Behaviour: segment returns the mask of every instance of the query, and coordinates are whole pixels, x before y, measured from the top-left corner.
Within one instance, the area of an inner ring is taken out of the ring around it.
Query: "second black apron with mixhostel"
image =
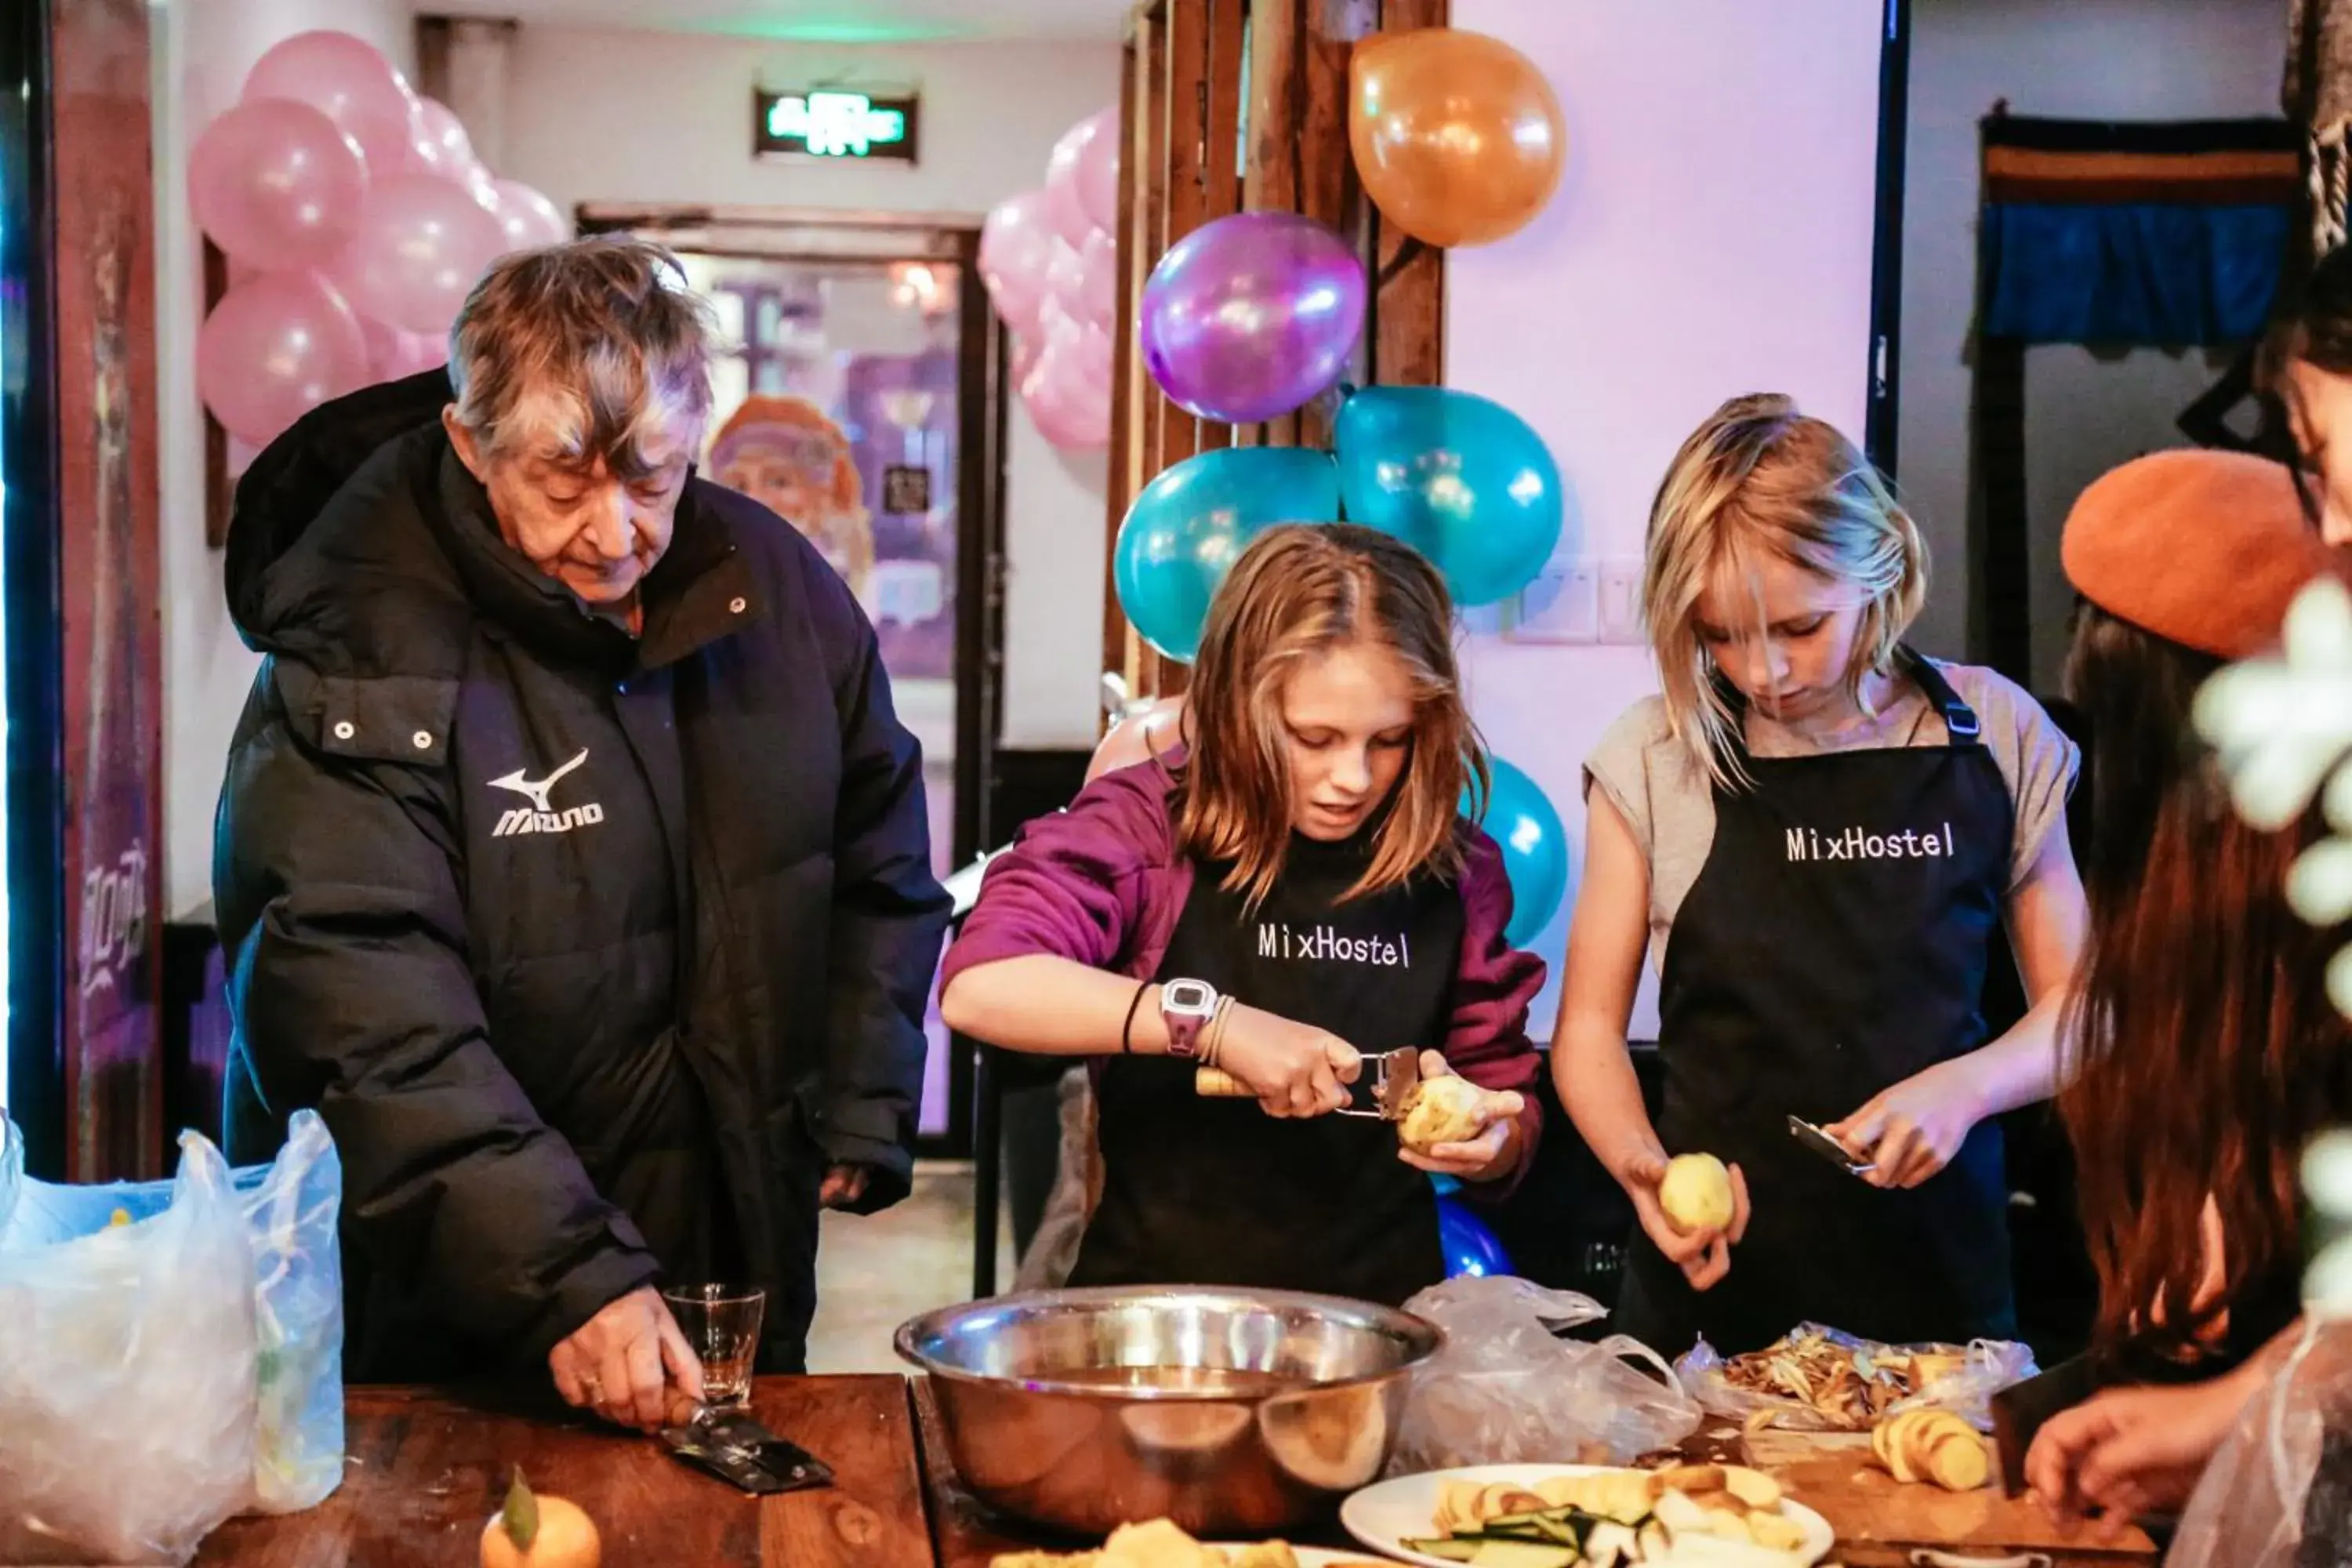
[[[1444,1277],[1433,1189],[1428,1175],[1401,1162],[1395,1124],[1354,1116],[1274,1119],[1251,1100],[1203,1100],[1194,1093],[1194,1064],[1158,1057],[1113,1056],[1096,1079],[1104,1188],[1069,1282],[1073,1285],[1214,1285],[1314,1291],[1394,1305]],[[1340,845],[1294,837],[1280,882],[1256,911],[1220,883],[1225,866],[1201,865],[1155,980],[1200,979],[1246,1005],[1329,1031],[1366,1054],[1402,1047],[1443,1048],[1465,928],[1455,885],[1428,877],[1369,897],[1342,901],[1369,862],[1370,829]]]
[[[2010,884],[2014,818],[2012,796],[1969,710],[1933,665],[1906,651],[1902,667],[1947,718],[1950,743],[1743,760],[1753,788],[1716,790],[1713,847],[1674,921],[1662,981],[1659,1043],[1665,1082],[1658,1134],[1670,1153],[1708,1152],[1742,1167],[1752,1213],[1726,1279],[1701,1293],[1637,1231],[1615,1326],[1676,1357],[1699,1335],[1727,1355],[1759,1348],[1808,1320],[1895,1343],[2014,1334],[2003,1152],[1997,1121],[1979,1121],[1948,1167],[1915,1190],[1881,1191],[1805,1149],[1788,1131],[1791,1113],[1821,1125],[1849,1116],[1884,1089],[1985,1043],[1980,997]]]

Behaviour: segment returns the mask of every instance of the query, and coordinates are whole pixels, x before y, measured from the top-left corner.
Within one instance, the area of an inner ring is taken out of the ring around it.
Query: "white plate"
[[[1441,1483],[1449,1480],[1479,1483],[1528,1482],[1599,1473],[1607,1467],[1569,1465],[1505,1464],[1423,1473],[1378,1483],[1351,1495],[1340,1508],[1340,1522],[1355,1539],[1378,1552],[1433,1568],[1460,1568],[1445,1560],[1412,1552],[1402,1544],[1405,1540],[1433,1536]],[[1806,1531],[1806,1542],[1791,1553],[1780,1553],[1710,1538],[1682,1536],[1668,1555],[1649,1560],[1661,1565],[1818,1563],[1834,1547],[1834,1533],[1822,1515],[1792,1500],[1784,1500],[1781,1511]]]
[[[1311,1546],[1293,1546],[1292,1550],[1301,1568],[1341,1568],[1341,1565],[1365,1563],[1372,1560],[1362,1552],[1352,1552]],[[1204,1543],[1228,1552],[1240,1550],[1244,1543],[1227,1542]],[[1459,1568],[1458,1564],[1448,1568]]]

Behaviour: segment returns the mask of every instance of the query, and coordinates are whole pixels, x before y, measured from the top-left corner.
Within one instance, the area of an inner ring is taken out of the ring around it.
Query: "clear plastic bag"
[[[1885,1405],[1881,1417],[1913,1409],[1937,1409],[1960,1416],[1983,1432],[1991,1430],[1990,1402],[1995,1393],[2038,1373],[2031,1347],[2020,1342],[1979,1340],[1967,1346],[1930,1343],[1895,1345],[1864,1340],[1819,1324],[1798,1325],[1782,1342],[1817,1337],[1854,1354],[1858,1372],[1866,1377],[1869,1360],[1890,1355],[1948,1358],[1951,1368],[1929,1378],[1916,1393]],[[1763,1392],[1732,1384],[1725,1375],[1725,1359],[1703,1339],[1675,1364],[1684,1383],[1709,1414],[1793,1430],[1811,1431],[1867,1430],[1869,1423],[1838,1417],[1791,1393]]]
[[[1412,1298],[1405,1309],[1439,1325],[1448,1335],[1444,1348],[1414,1371],[1390,1475],[1487,1463],[1534,1462],[1624,1464],[1647,1452],[1676,1444],[1698,1428],[1703,1412],[1661,1356],[1625,1335],[1591,1342],[1560,1339],[1559,1331],[1600,1320],[1607,1310],[1587,1297],[1505,1276],[1456,1278]],[[1624,1357],[1655,1367],[1654,1376]]]
[[[2281,1372],[2248,1405],[2235,1429],[2209,1463],[2181,1519],[2166,1562],[2174,1568],[2336,1568],[2352,1563],[2352,1323],[2313,1321]]]
[[[321,1119],[304,1110],[290,1118],[288,1140],[271,1164],[230,1171],[226,1177],[247,1251],[247,1279],[253,1309],[253,1458],[249,1490],[236,1510],[281,1514],[314,1507],[339,1486],[345,1467],[342,1379],[343,1304],[337,1226],[341,1196],[340,1159]],[[134,1224],[152,1222],[174,1209],[180,1183],[56,1185],[25,1179],[12,1222],[0,1205],[0,1257],[54,1248],[108,1228],[118,1210]],[[0,1430],[0,1455],[8,1452],[7,1434]]]
[[[252,1509],[268,1513],[299,1511],[321,1502],[341,1482],[345,1453],[342,1382],[343,1305],[338,1234],[341,1193],[340,1159],[323,1122],[314,1111],[300,1110],[290,1118],[288,1141],[271,1165],[236,1173],[253,1258],[257,1330],[257,1436]]]
[[[116,1224],[110,1207],[94,1229],[50,1239],[57,1205],[42,1201],[58,1189],[23,1181],[0,1257],[0,1563],[186,1563],[209,1531],[245,1505],[253,1486],[256,1352],[252,1253],[226,1162],[208,1141],[184,1134],[179,1174],[145,1218],[129,1212]]]

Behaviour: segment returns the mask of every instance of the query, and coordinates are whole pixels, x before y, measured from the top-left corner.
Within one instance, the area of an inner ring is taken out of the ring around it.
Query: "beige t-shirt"
[[[1650,958],[1662,973],[1666,942],[1679,908],[1709,857],[1715,825],[1713,791],[1706,774],[1671,734],[1663,700],[1654,695],[1627,710],[1607,731],[1585,763],[1587,791],[1598,786],[1623,816],[1650,865]],[[2009,890],[2022,883],[2053,831],[2064,832],[2065,807],[2079,772],[2079,751],[2037,701],[2022,689],[1990,668],[1935,661],[1956,695],[1977,713],[1983,742],[2007,784],[2015,808]],[[1906,679],[1883,711],[1823,744],[1750,710],[1744,731],[1752,755],[1767,758],[1895,746],[1943,746],[1950,742],[1943,715],[1916,683]]]

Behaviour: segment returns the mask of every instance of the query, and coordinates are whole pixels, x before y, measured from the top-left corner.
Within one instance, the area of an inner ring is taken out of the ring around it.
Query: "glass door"
[[[703,473],[763,501],[803,531],[843,577],[875,626],[900,719],[922,743],[934,871],[943,878],[993,844],[989,816],[1001,668],[1002,341],[974,270],[977,226],[757,209],[678,209],[590,204],[580,210],[582,232],[628,231],[662,242],[677,254],[692,286],[718,308],[724,346],[714,368],[715,405]],[[972,1139],[972,1062],[956,1050],[933,1003],[919,1137],[923,1153],[969,1158]]]

